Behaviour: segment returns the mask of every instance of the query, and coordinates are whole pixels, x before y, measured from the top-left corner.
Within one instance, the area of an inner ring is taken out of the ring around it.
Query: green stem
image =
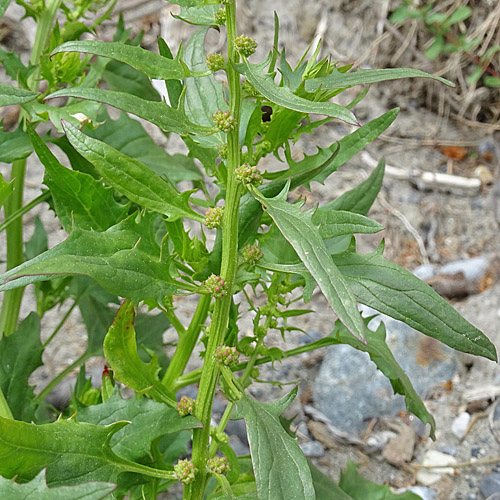
[[[91,358],[92,354],[86,352],[67,367],[54,378],[39,394],[35,396],[34,401],[39,402],[43,401],[48,394],[70,373]]]
[[[1,417],[13,420],[14,418],[11,411],[9,406],[2,391],[0,387],[0,417]]]
[[[22,287],[5,291],[0,316],[0,339],[11,334],[16,330],[24,288]],[[10,179],[13,180],[13,191],[3,206],[6,220],[22,206],[23,196],[24,179],[26,167],[26,159],[16,160],[12,165]],[[7,270],[13,269],[23,262],[23,234],[22,217],[19,217],[15,222],[10,225],[6,231],[7,249]]]
[[[183,373],[189,359],[198,340],[201,329],[205,322],[207,317],[211,299],[210,295],[201,295],[195,312],[187,331],[179,335],[179,340],[176,350],[164,376],[162,383],[169,389],[176,393],[176,381]]]
[[[51,195],[49,191],[45,191],[45,192],[27,204],[23,206],[10,215],[0,226],[0,232],[6,229],[14,222],[28,212],[33,208],[39,204],[49,199]]]
[[[185,490],[183,499],[192,500],[203,500],[207,478],[206,463],[208,457],[208,447],[210,432],[210,420],[219,371],[218,365],[214,358],[215,351],[218,346],[222,345],[227,328],[232,297],[232,286],[235,278],[237,267],[238,217],[240,193],[239,185],[234,177],[233,171],[239,164],[240,159],[239,136],[239,126],[241,110],[241,91],[239,75],[229,63],[227,73],[230,95],[230,112],[234,119],[235,128],[228,133],[228,149],[226,202],[222,227],[223,240],[222,245],[221,276],[229,288],[227,295],[216,301],[209,334],[196,405],[195,415],[202,423],[203,427],[193,431],[193,461],[199,471],[191,488]],[[227,5],[226,9],[227,19],[228,61],[238,62],[238,57],[234,50],[233,41],[236,37],[236,9],[235,0],[231,0]]]

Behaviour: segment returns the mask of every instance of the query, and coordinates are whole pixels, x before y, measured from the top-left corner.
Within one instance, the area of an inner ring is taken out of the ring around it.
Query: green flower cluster
[[[224,207],[210,207],[207,211],[205,215],[204,223],[209,229],[213,229],[221,226],[222,224],[224,212]]]
[[[256,166],[251,166],[245,163],[234,169],[236,180],[246,185],[250,185],[258,186],[262,184],[263,180],[262,176]]]
[[[207,468],[210,472],[218,474],[225,474],[231,471],[231,467],[227,457],[223,456],[215,456],[207,461]]]
[[[183,395],[178,403],[176,408],[178,412],[181,417],[193,414],[194,410],[195,401],[194,399],[187,396]]]
[[[192,461],[187,459],[179,460],[174,466],[174,471],[176,476],[178,480],[185,484],[189,484],[195,480],[195,476],[198,470]]]
[[[234,129],[235,125],[234,120],[235,122],[234,118],[228,110],[225,111],[219,110],[213,114],[213,120],[216,127],[221,131],[227,134]]]
[[[214,298],[218,299],[222,299],[227,293],[227,285],[223,279],[217,275],[213,274],[207,278],[203,283],[205,287]]]
[[[233,366],[237,364],[239,359],[239,353],[235,347],[231,347],[222,345],[224,346],[218,346],[214,356],[216,361],[221,364],[225,366]]]
[[[245,57],[248,57],[254,53],[258,45],[255,40],[245,35],[240,35],[239,37],[235,38],[233,42],[234,44],[235,50]]]
[[[225,64],[225,59],[223,55],[219,53],[210,53],[212,54],[207,54],[206,58],[206,62],[207,66],[210,71],[215,72],[224,68]]]
[[[263,254],[260,248],[255,244],[248,244],[243,248],[242,253],[243,258],[248,264],[255,265],[259,260],[263,258]]]

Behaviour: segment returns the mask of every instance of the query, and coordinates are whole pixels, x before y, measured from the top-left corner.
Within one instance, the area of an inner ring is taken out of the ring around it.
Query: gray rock
[[[309,441],[304,443],[300,444],[300,447],[306,457],[321,457],[323,456],[325,452],[323,446],[317,441]]]
[[[376,367],[371,361],[368,355],[345,345],[328,347],[315,384],[314,395],[315,406],[327,416],[335,426],[346,432],[361,433],[365,430],[368,422],[374,417],[393,416],[404,407],[404,397],[394,394],[390,382]],[[387,330],[387,342],[397,361],[409,376],[417,392],[421,395],[431,387],[453,378],[457,368],[457,355],[453,350],[435,340],[420,334],[403,323],[384,316],[383,320]],[[370,328],[375,328],[382,319],[378,317],[371,321]],[[372,309],[364,307],[365,315],[375,313]]]
[[[479,256],[477,257],[451,262],[441,267],[440,273],[452,275],[457,273],[462,272],[467,279],[472,280],[479,280],[485,273],[489,264],[489,259],[484,256]]]
[[[484,498],[486,499],[492,495],[500,492],[500,473],[489,473],[491,474],[486,474],[482,477],[479,485],[479,489]]]

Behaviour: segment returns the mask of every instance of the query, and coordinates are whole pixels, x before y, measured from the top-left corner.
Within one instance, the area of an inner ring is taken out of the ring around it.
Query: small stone
[[[428,450],[425,454],[422,463],[423,465],[436,466],[443,466],[443,467],[431,469],[420,469],[417,474],[416,478],[419,483],[425,486],[429,486],[440,480],[443,474],[454,475],[454,468],[445,466],[452,465],[457,462],[455,458],[449,455],[447,455],[436,450]]]
[[[477,458],[481,455],[482,451],[483,450],[479,447],[474,447],[472,448],[471,449],[471,455],[473,458]]]
[[[489,473],[491,474],[486,474],[482,476],[479,486],[479,490],[486,500],[492,495],[500,492],[500,473]]]
[[[471,418],[470,414],[466,412],[462,412],[457,418],[455,418],[451,426],[451,430],[454,435],[460,439],[464,437]]]
[[[320,457],[324,455],[324,449],[322,445],[317,441],[311,441],[300,444],[300,447],[305,456],[310,457]]]
[[[419,496],[423,500],[436,500],[437,492],[433,489],[425,487],[419,486],[410,486],[412,487],[398,489],[396,492],[398,494],[406,492],[410,492],[415,494]]]
[[[484,186],[488,186],[492,184],[493,184],[494,178],[493,174],[491,172],[487,167],[483,165],[479,165],[474,171],[474,176],[480,179],[482,185]]]

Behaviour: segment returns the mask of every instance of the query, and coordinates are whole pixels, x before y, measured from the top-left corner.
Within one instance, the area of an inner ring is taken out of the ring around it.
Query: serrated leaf
[[[53,50],[50,56],[63,52],[77,52],[86,53],[109,58],[125,63],[137,70],[145,74],[149,79],[155,79],[170,80],[168,79],[180,80],[190,75],[189,70],[177,59],[169,59],[143,48],[118,42],[105,42],[88,40],[84,41],[73,40],[64,43]]]
[[[10,85],[0,84],[0,107],[10,105],[27,103],[37,98],[38,94],[37,93],[14,87]]]
[[[496,361],[497,355],[495,347],[485,335],[461,316],[457,311],[428,285],[401,267],[383,259],[383,244],[376,252],[361,255],[354,252],[355,246],[342,253],[333,255],[332,259],[348,283],[359,302],[369,306],[393,318],[404,322],[418,331],[436,339],[459,351],[481,356]]]
[[[26,481],[36,476],[43,468],[47,468],[47,481],[49,485],[70,485],[90,481],[116,481],[118,475],[126,470],[122,460],[111,451],[108,443],[112,436],[128,423],[118,422],[106,427],[101,427],[72,420],[60,420],[51,424],[37,425],[0,418],[0,474],[8,478],[16,476],[21,480]]]
[[[146,394],[155,400],[175,408],[176,404],[175,396],[168,391],[161,383],[158,377],[158,361],[156,356],[148,363],[144,363],[139,357],[135,337],[135,332],[133,324],[135,313],[133,304],[129,301],[125,301],[118,311],[114,321],[108,332],[104,341],[104,354],[113,371],[116,379],[135,391]]]
[[[184,180],[203,180],[203,174],[192,159],[180,154],[170,155],[161,147],[157,145],[139,122],[129,117],[123,112],[117,120],[113,120],[105,115],[105,122],[94,130],[86,130],[86,135],[104,142],[124,154],[139,161],[161,176],[166,178],[175,184]]]
[[[107,498],[116,489],[116,484],[101,482],[92,482],[71,486],[63,486],[56,488],[48,488],[46,481],[46,471],[42,470],[35,478],[28,483],[23,484],[19,484],[0,476],[0,498],[11,500],[25,500],[31,498],[38,500],[99,500]]]
[[[371,360],[375,363],[377,367],[390,381],[395,394],[402,394],[405,398],[405,403],[407,410],[415,415],[424,423],[430,425],[430,435],[434,440],[435,434],[436,422],[413,387],[412,383],[402,368],[400,367],[386,343],[386,334],[385,325],[381,322],[376,331],[371,330],[367,328],[367,340],[366,344],[361,343],[351,335],[340,322],[337,322],[335,330],[328,336],[339,343],[349,345],[360,351],[368,353]]]
[[[266,178],[273,179],[283,179],[306,172],[314,170],[327,161],[338,148],[338,152],[329,165],[312,179],[317,182],[323,183],[325,179],[358,153],[387,129],[393,122],[397,116],[399,109],[395,108],[362,126],[350,134],[342,138],[327,148],[318,148],[318,153],[310,156],[305,156],[303,160],[296,162],[288,158],[289,169],[281,171],[271,175],[266,175]]]
[[[144,222],[140,225],[135,222],[135,214],[103,233],[75,228],[67,239],[55,247],[9,271],[0,276],[0,291],[15,288],[33,283],[67,275],[86,275],[96,280],[103,288],[112,293],[138,301],[152,298],[161,302],[165,295],[179,293],[183,285],[174,281],[169,273],[168,266],[160,258],[160,250],[152,244],[146,245],[148,228],[153,222],[151,218],[149,224]]]
[[[257,402],[244,394],[237,404],[237,409],[233,414],[232,418],[244,418],[246,424],[257,488],[257,495],[260,500],[274,500],[278,498],[300,500],[315,500],[315,495],[309,468],[306,459],[296,441],[284,429],[279,419],[280,414],[287,408],[297,394],[297,387],[286,396],[277,402],[269,404]]]
[[[29,156],[33,149],[31,143],[27,134],[19,127],[16,131],[10,132],[4,132],[0,130],[0,162],[12,163],[16,160],[25,158]]]
[[[85,229],[93,229],[99,231],[104,231],[127,216],[129,205],[122,205],[115,201],[113,191],[91,176],[80,172],[71,170],[61,165],[57,159],[29,124],[27,130],[38,158],[45,167],[44,183],[50,188],[55,210],[62,225],[67,232],[71,232],[73,224]]]
[[[305,87],[307,92],[314,92],[321,88],[326,89],[349,88],[356,85],[365,84],[369,84],[392,80],[411,78],[426,78],[436,80],[449,86],[454,87],[454,83],[448,80],[433,75],[420,70],[408,68],[389,68],[385,69],[358,70],[350,73],[342,73],[336,70],[327,76],[305,80]]]
[[[6,74],[13,80],[18,81],[24,87],[28,86],[26,81],[30,71],[34,69],[34,66],[27,67],[23,64],[19,55],[12,52],[8,52],[0,48],[0,61]]]
[[[255,189],[252,194],[261,202],[264,209],[271,217],[283,235],[290,243],[307,269],[315,279],[332,308],[353,335],[360,339],[365,339],[365,327],[357,308],[356,302],[352,293],[341,274],[333,262],[326,248],[318,228],[312,221],[312,210],[302,212],[298,204],[289,204],[286,200],[288,189],[288,184],[279,195],[274,198],[264,198],[260,192]]]
[[[32,421],[36,407],[33,403],[33,388],[29,383],[29,378],[35,369],[42,365],[42,355],[43,349],[40,339],[40,320],[37,314],[32,312],[20,325],[16,332],[0,340],[0,387],[7,401],[15,419],[28,421]]]
[[[127,426],[114,434],[110,442],[111,449],[118,455],[129,460],[136,461],[150,454],[152,442],[162,436],[201,426],[200,422],[193,416],[180,417],[177,410],[160,403],[146,399],[123,399],[116,388],[112,395],[104,404],[89,406],[78,411],[76,419],[81,422],[86,422],[103,426],[120,420],[131,421],[132,425]]]
[[[78,152],[92,164],[108,183],[132,201],[149,209],[168,216],[172,220],[183,218],[188,218],[202,222],[202,217],[189,207],[190,191],[180,193],[170,184],[140,162],[121,153],[105,143],[85,135],[68,123],[64,123],[63,127],[69,141]]]
[[[339,484],[340,488],[350,495],[353,500],[421,500],[419,496],[411,492],[407,492],[400,494],[392,493],[388,485],[380,485],[373,483],[359,475],[357,471],[358,465],[348,461],[345,469],[341,473]]]
[[[0,172],[0,209],[5,202],[12,192],[14,187],[13,185],[13,181],[12,179],[9,183],[5,181],[2,174]]]
[[[126,112],[133,114],[150,122],[156,125],[162,130],[176,133],[181,135],[194,134],[208,135],[216,130],[212,127],[206,127],[190,122],[183,111],[169,106],[163,102],[158,102],[148,101],[127,93],[88,88],[82,88],[78,87],[59,90],[46,97],[46,99],[58,97],[73,97],[91,100],[110,105]]]
[[[267,65],[268,61],[258,64],[251,64],[244,58],[243,63],[233,65],[238,72],[246,76],[248,80],[265,98],[274,103],[289,109],[305,113],[310,113],[326,115],[332,117],[337,118],[351,124],[357,125],[358,123],[354,115],[346,108],[340,105],[329,102],[317,102],[308,100],[293,94],[288,87],[280,87],[275,84],[272,75],[263,71]]]

